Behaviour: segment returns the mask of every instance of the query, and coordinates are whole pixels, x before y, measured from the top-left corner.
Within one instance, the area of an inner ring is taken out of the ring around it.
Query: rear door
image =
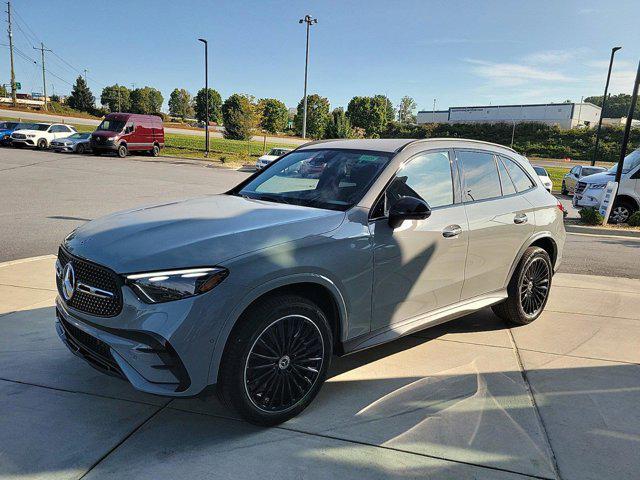
[[[452,167],[452,152],[448,150],[422,152],[410,159],[399,169],[372,211],[371,227],[374,245],[374,272],[372,330],[383,328],[459,301],[464,279],[464,269],[468,239],[468,226],[464,207],[459,200],[456,171]],[[388,224],[388,210],[395,201],[408,195],[425,200],[431,207],[431,215],[425,220],[406,220],[399,227],[392,229]]]
[[[464,203],[469,223],[469,243],[464,282],[461,299],[468,299],[501,289],[505,284],[509,271],[518,252],[526,240],[533,234],[534,226],[533,210],[531,204],[525,199],[523,192],[536,186],[526,173],[511,160],[495,155],[491,151],[475,150],[456,150],[456,157],[461,176]],[[518,191],[518,184],[511,173],[512,168],[522,187]]]

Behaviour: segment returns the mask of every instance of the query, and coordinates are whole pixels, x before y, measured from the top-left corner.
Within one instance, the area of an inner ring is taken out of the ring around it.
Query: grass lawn
[[[548,166],[544,167],[547,171],[551,180],[553,183],[553,191],[558,191],[559,193],[561,189],[562,179],[566,173],[568,173],[571,167],[564,167]]]

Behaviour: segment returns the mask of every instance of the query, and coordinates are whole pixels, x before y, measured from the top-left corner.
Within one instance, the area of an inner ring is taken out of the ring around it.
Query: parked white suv
[[[48,148],[50,144],[54,139],[65,138],[77,132],[75,128],[71,126],[63,124],[33,123],[26,127],[15,131],[11,135],[11,140],[12,146],[27,146],[36,147],[40,149]]]
[[[640,209],[640,148],[625,157],[623,167],[622,174],[617,196],[611,211],[610,219],[611,223],[625,223],[634,212]],[[584,177],[578,181],[573,198],[573,207],[599,207],[604,190],[608,182],[615,180],[617,164],[606,171]]]

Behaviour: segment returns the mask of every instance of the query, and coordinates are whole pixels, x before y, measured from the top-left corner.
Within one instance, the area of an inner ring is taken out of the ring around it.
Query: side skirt
[[[495,304],[507,299],[508,295],[506,289],[479,296],[408,319],[386,327],[381,328],[364,335],[343,342],[343,349],[345,355],[383,344],[418,331],[438,325],[458,318]]]

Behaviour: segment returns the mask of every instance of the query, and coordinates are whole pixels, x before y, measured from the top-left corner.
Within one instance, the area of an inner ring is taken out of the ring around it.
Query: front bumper
[[[90,143],[90,147],[92,151],[99,152],[114,152],[118,150],[118,146],[114,141],[110,141],[106,140],[98,142],[92,139]]]
[[[599,207],[601,203],[601,199],[603,191],[602,189],[597,190],[587,189],[580,193],[574,193],[572,200],[573,207],[578,208]]]
[[[11,138],[11,143],[16,144],[20,144],[28,146],[35,146],[35,139],[19,139]]]
[[[74,152],[74,150],[73,146],[67,146],[55,145],[51,145],[51,150],[55,151],[56,152]]]

